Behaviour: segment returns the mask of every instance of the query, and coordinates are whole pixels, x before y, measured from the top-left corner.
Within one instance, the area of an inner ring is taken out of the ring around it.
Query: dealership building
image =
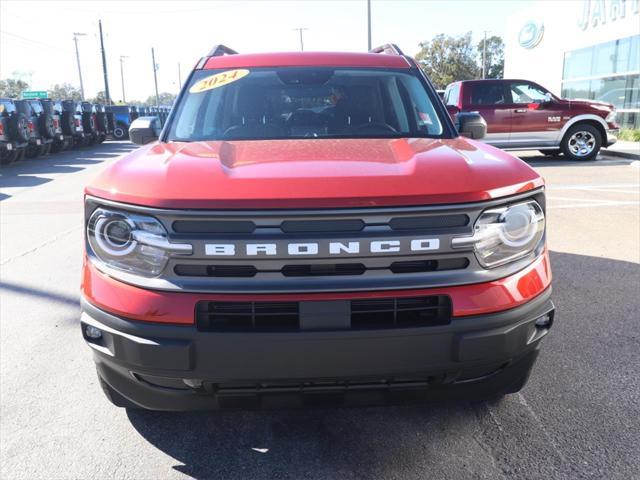
[[[552,92],[565,98],[598,100],[614,104],[618,111],[618,121],[623,127],[640,129],[640,0],[579,0],[575,1],[540,1],[508,18],[505,38],[505,78],[527,79],[537,82]]]

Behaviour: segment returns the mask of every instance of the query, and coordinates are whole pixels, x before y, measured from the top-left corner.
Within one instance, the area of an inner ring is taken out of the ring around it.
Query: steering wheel
[[[355,126],[351,129],[356,132],[361,131],[387,131],[393,133],[397,133],[396,129],[390,125],[384,122],[374,122],[370,123],[367,123]]]

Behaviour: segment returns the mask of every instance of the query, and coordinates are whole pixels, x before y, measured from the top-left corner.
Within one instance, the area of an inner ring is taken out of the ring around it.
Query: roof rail
[[[389,44],[385,44],[381,46],[371,49],[368,53],[382,53],[392,55],[397,55],[404,56],[404,54],[401,50],[396,44],[391,43]]]
[[[238,54],[238,52],[224,45],[220,44],[219,45],[215,45],[210,51],[208,54],[209,57],[213,56],[217,56],[230,55]]]

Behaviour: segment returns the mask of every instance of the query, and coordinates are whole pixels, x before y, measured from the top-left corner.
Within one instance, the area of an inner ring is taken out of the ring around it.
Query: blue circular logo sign
[[[542,23],[537,22],[533,21],[529,21],[524,24],[520,31],[518,35],[518,41],[520,45],[524,48],[530,49],[534,47],[539,44],[543,36],[544,31],[544,27]]]

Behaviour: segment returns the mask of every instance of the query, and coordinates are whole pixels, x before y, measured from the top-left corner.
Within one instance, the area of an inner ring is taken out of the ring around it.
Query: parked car
[[[63,131],[63,123],[62,118],[63,114],[63,110],[61,101],[48,99],[44,99],[40,101],[45,113],[51,116],[53,120],[54,132],[54,137],[51,146],[51,153],[56,153],[69,148],[73,143],[73,139],[71,135],[65,135]]]
[[[329,53],[309,52],[241,55],[224,46],[216,46],[193,70],[164,129],[156,117],[139,117],[130,128],[131,141],[144,146],[114,161],[86,187],[81,332],[94,355],[99,381],[109,401],[121,407],[166,410],[208,409],[229,406],[300,405],[321,397],[353,405],[382,400],[488,398],[516,392],[524,386],[554,319],[548,250],[546,246],[544,180],[521,159],[479,141],[487,125],[478,113],[458,113],[456,128],[433,87],[415,61],[391,44],[366,53]]]
[[[5,98],[0,98],[0,164],[5,165],[22,159],[29,141],[30,135],[27,117],[17,109],[14,100]]]
[[[62,100],[62,106],[63,110],[62,119],[63,133],[67,136],[71,136],[73,141],[73,147],[79,147],[87,145],[88,141],[84,132],[83,125],[83,121],[82,108],[79,102],[71,100]]]
[[[100,133],[97,129],[96,113],[96,109],[94,105],[88,102],[80,102],[83,129],[86,137],[86,142],[88,145],[92,145],[98,142]]]
[[[108,135],[110,135],[112,132],[109,127],[106,110],[104,105],[100,104],[95,104],[93,105],[95,112],[95,124],[97,140],[97,143],[101,143],[105,141]]]
[[[119,105],[109,107],[112,111],[114,119],[114,126],[112,135],[114,139],[119,140],[128,139],[128,132],[131,122],[137,117],[137,113],[135,107]]]
[[[25,151],[25,157],[32,158],[42,155],[49,154],[55,134],[55,130],[52,116],[45,113],[42,105],[39,100],[16,100],[15,104],[19,112],[23,113],[27,119],[30,136],[28,145]]]
[[[444,101],[453,118],[460,112],[478,111],[487,122],[488,132],[484,141],[494,146],[505,149],[527,150],[536,149],[547,155],[556,155],[562,152],[566,157],[576,160],[593,160],[602,146],[607,147],[615,143],[619,127],[615,118],[616,114],[615,107],[608,103],[593,101],[563,99],[556,96],[543,87],[529,80],[505,79],[503,80],[475,80],[456,82],[449,85],[445,92]]]

